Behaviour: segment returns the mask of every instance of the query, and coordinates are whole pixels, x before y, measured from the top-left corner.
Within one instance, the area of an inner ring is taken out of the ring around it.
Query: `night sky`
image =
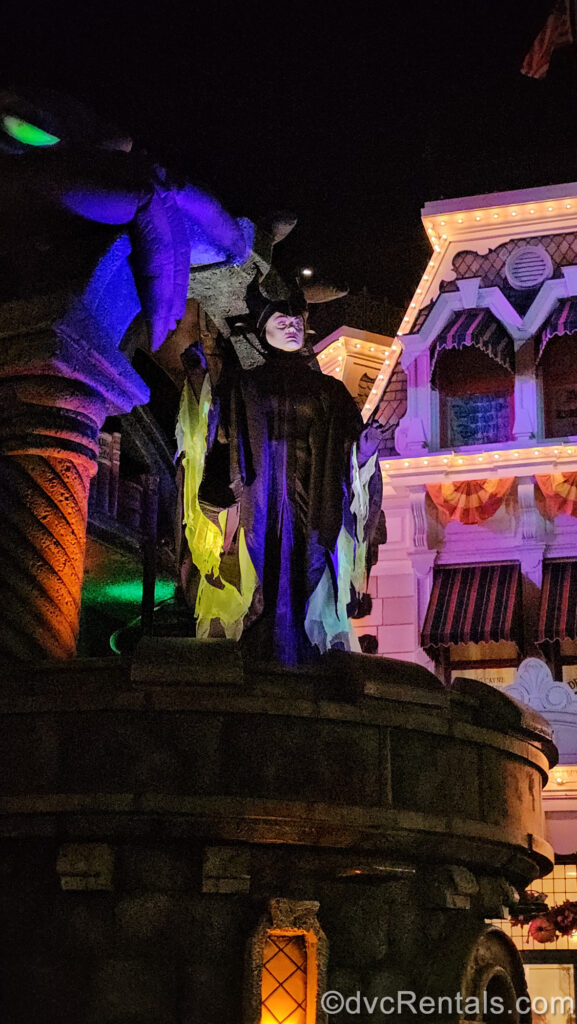
[[[544,82],[529,81],[518,72],[522,59],[549,12],[550,0],[431,0],[427,3],[300,3],[156,2],[150,5],[127,3],[29,3],[6,0],[1,26],[0,77],[4,86],[28,81],[71,92],[132,133],[136,143],[188,178],[211,186],[233,212],[264,219],[274,210],[289,209],[299,216],[299,226],[277,251],[284,270],[310,263],[319,273],[402,305],[408,300],[429,255],[420,220],[420,209],[426,200],[577,180],[577,54],[559,51]]]

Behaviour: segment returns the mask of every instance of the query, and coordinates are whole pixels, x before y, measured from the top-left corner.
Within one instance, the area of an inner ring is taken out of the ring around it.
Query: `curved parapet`
[[[424,668],[365,656],[329,656],[316,669],[295,671],[243,663],[238,645],[222,641],[199,642],[182,639],[146,639],[139,645],[130,672],[118,665],[93,668],[82,662],[57,672],[57,695],[45,672],[33,685],[50,720],[51,765],[28,743],[36,728],[37,704],[14,698],[5,725],[10,733],[27,721],[20,745],[12,743],[10,763],[4,750],[0,809],[13,829],[33,829],[36,814],[63,830],[72,810],[95,822],[105,814],[115,835],[137,827],[145,832],[161,819],[166,831],[213,840],[308,845],[349,851],[347,863],[360,869],[388,858],[463,863],[502,874],[522,885],[549,868],[553,855],[543,836],[540,795],[554,751],[545,721],[488,687],[466,680],[448,692]],[[86,688],[87,670],[93,682]]]

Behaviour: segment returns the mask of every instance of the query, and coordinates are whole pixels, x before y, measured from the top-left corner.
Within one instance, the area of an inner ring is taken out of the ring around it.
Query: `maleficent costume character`
[[[310,367],[303,350],[305,302],[301,292],[279,302],[266,298],[253,282],[246,299],[261,346],[263,362],[250,370],[229,366],[212,387],[200,353],[194,355],[191,382],[185,387],[178,425],[179,446],[184,456],[184,519],[192,559],[200,576],[195,597],[198,637],[222,635],[254,644],[257,654],[288,664],[303,663],[332,647],[359,650],[347,613],[365,588],[368,545],[380,514],[381,482],[377,456],[378,432],[365,426],[353,399],[341,382]]]

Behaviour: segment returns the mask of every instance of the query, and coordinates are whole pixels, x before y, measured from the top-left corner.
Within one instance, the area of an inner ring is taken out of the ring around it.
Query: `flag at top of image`
[[[575,43],[577,38],[575,30],[576,0],[555,0],[552,11],[525,58],[521,68],[522,74],[535,79],[543,79],[547,73],[554,51],[561,48]]]

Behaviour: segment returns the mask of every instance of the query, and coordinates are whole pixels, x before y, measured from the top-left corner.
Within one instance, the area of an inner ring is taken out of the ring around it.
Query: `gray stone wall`
[[[423,995],[457,991],[487,917],[499,917],[511,897],[511,884],[525,884],[549,866],[551,853],[541,834],[540,789],[554,752],[546,726],[539,717],[488,688],[466,681],[448,692],[425,669],[365,656],[332,657],[313,669],[293,672],[242,662],[235,647],[212,647],[164,640],[146,642],[133,661],[91,661],[14,670],[0,695],[0,1016],[2,1024],[246,1024],[258,1024],[246,1007],[247,955],[273,899],[318,902],[318,925],[328,940],[327,988],[370,999],[410,988]]]

